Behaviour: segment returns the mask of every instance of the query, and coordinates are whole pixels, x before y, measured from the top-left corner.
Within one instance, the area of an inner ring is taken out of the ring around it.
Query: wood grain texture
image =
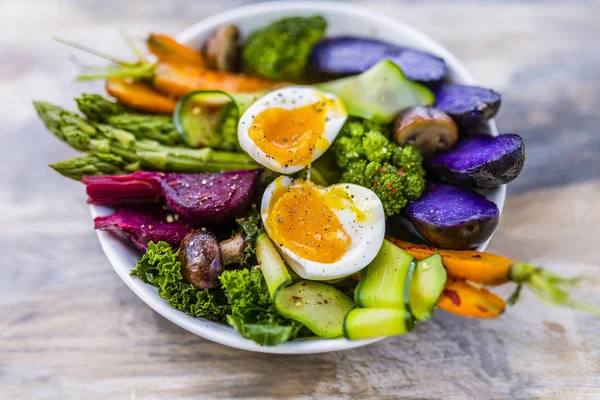
[[[3,0],[0,4],[0,91],[3,95],[0,110],[0,166],[5,173],[0,184],[0,241],[4,250],[0,263],[0,399],[81,399],[309,398],[514,399],[600,399],[600,321],[576,312],[548,307],[526,292],[522,302],[496,321],[467,320],[441,312],[413,333],[354,350],[309,356],[270,356],[231,349],[201,339],[168,322],[146,306],[114,274],[94,236],[81,185],[61,178],[45,165],[74,154],[45,131],[34,115],[30,102],[33,97],[73,107],[72,98],[84,90],[100,90],[101,85],[80,85],[71,82],[76,70],[67,59],[71,51],[49,41],[55,35],[80,41],[120,55],[126,53],[117,37],[120,27],[140,38],[151,30],[173,33],[206,16],[243,3],[239,1],[43,1]],[[560,273],[587,276],[579,295],[600,305],[600,114],[596,110],[600,100],[600,26],[597,22],[600,5],[598,1],[456,2],[391,0],[362,2],[411,24],[436,38],[464,61],[480,82],[505,94],[498,120],[501,130],[522,133],[529,155],[523,175],[512,185],[501,223],[489,250],[544,265]]]

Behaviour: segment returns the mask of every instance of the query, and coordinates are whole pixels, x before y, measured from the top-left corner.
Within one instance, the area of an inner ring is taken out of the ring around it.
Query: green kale
[[[181,264],[178,260],[177,254],[166,242],[158,242],[157,244],[150,242],[143,257],[137,261],[135,269],[131,271],[130,275],[141,279],[146,283],[156,286],[160,297],[168,301],[171,306],[190,315],[216,321],[223,321],[228,311],[228,307],[223,300],[219,298],[219,291],[200,290],[185,281],[181,273]]]
[[[243,269],[239,270],[229,270],[222,273],[219,278],[230,307],[230,313],[227,317],[227,322],[245,337],[253,340],[262,345],[275,345],[295,338],[303,326],[295,321],[284,318],[278,314],[271,299],[261,271],[257,269]]]
[[[253,32],[243,45],[242,56],[245,67],[256,74],[270,79],[281,80],[303,80],[305,73],[307,60],[314,45],[324,37],[327,24],[325,19],[321,16],[316,15],[308,17],[293,17],[281,19]]]

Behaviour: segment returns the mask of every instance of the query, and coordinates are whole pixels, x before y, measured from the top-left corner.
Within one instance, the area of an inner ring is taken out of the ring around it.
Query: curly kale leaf
[[[136,268],[130,272],[131,276],[137,277],[147,283],[157,287],[159,296],[168,301],[171,306],[190,315],[216,321],[223,321],[228,311],[228,306],[218,298],[218,292],[198,289],[185,281],[181,273],[181,264],[178,260],[178,254],[166,242],[160,242],[156,244],[152,242],[148,244],[147,250],[143,257],[137,261]]]

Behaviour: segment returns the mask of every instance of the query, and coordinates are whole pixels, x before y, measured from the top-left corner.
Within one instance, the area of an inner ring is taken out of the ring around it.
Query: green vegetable
[[[338,165],[343,171],[341,178],[342,182],[352,183],[367,187],[375,192],[382,202],[387,217],[398,213],[406,206],[409,201],[416,200],[421,194],[425,186],[424,171],[422,167],[422,158],[418,150],[411,146],[400,147],[389,139],[391,131],[389,126],[380,125],[371,121],[351,117],[346,123],[333,143],[331,149]]]
[[[110,101],[99,95],[95,94],[84,94],[75,100],[80,111],[91,121],[107,124],[119,129],[125,130],[131,133],[138,139],[150,139],[166,145],[173,145],[182,144],[183,140],[169,116],[137,113],[122,104]]]
[[[344,336],[349,339],[356,340],[378,337],[404,334],[410,332],[414,327],[414,319],[407,311],[396,309],[374,308],[357,308],[351,310],[346,317],[344,323]]]
[[[267,286],[260,270],[256,269],[250,270],[226,270],[219,278],[232,312],[227,317],[227,322],[245,337],[253,340],[262,345],[275,345],[295,338],[303,325],[282,317],[277,313],[271,300]]]
[[[52,133],[75,149],[92,155],[107,154],[120,157],[127,164],[138,163],[141,169],[184,173],[205,172],[215,172],[233,170],[253,169],[258,166],[248,154],[213,150],[209,148],[195,149],[180,147],[165,146],[155,141],[147,139],[137,140],[134,135],[126,131],[107,125],[99,124],[87,121],[75,113],[67,111],[57,106],[43,102],[33,102],[39,116]]]
[[[374,308],[392,308],[402,310],[410,311],[408,295],[409,284],[416,264],[414,257],[385,239],[382,246],[374,260],[362,271],[361,278],[355,292],[355,302],[359,307]]]
[[[326,20],[321,16],[316,15],[308,17],[294,17],[281,19],[253,32],[243,45],[242,54],[243,63],[247,69],[263,77],[276,80],[302,80],[304,77],[308,58],[314,45],[324,37],[327,24]]]
[[[438,300],[444,288],[446,282],[447,276],[446,270],[443,265],[441,256],[437,253],[418,262],[413,274],[410,284],[409,291],[409,301],[411,312],[414,316],[416,320],[422,322],[430,319],[436,306]]]
[[[346,314],[353,308],[354,304],[351,299],[332,286],[322,282],[302,280],[292,285],[279,288],[275,295],[275,305],[280,314],[297,321],[303,324],[313,332],[320,337],[327,338],[341,337],[343,333],[343,325]]]
[[[256,245],[255,247],[256,240],[262,228],[262,224],[260,215],[257,210],[253,208],[244,215],[236,220],[238,228],[234,234],[241,232],[246,244],[244,251],[244,259],[242,263],[243,266],[248,267],[252,265],[256,265]]]
[[[409,107],[423,105],[432,105],[435,101],[435,95],[425,86],[407,79],[400,68],[390,60],[382,60],[368,70],[358,75],[343,78],[315,85],[322,90],[336,94],[345,103],[349,115],[369,119],[381,123],[390,123],[399,112]]]
[[[137,261],[135,269],[130,272],[131,276],[137,277],[147,283],[157,287],[159,296],[168,301],[171,307],[190,315],[216,321],[224,321],[228,308],[224,301],[216,296],[214,291],[209,291],[208,289],[200,290],[185,281],[181,273],[181,264],[178,260],[177,253],[166,242],[158,242],[157,244],[150,242],[143,257]]]
[[[261,233],[256,240],[256,252],[259,265],[269,290],[272,299],[275,299],[275,296],[279,289],[280,289],[291,284],[292,280],[287,268],[277,249],[266,233]]]
[[[191,147],[207,147],[225,150],[240,150],[238,139],[237,128],[239,117],[247,108],[261,96],[263,92],[243,94],[211,90],[201,90],[189,93],[180,99],[173,116],[174,123],[182,139]]]
[[[63,176],[76,180],[81,180],[82,176],[97,175],[108,175],[125,174],[139,169],[138,164],[131,164],[127,165],[125,161],[120,157],[109,154],[98,153],[97,155],[93,155],[68,159],[48,165]]]

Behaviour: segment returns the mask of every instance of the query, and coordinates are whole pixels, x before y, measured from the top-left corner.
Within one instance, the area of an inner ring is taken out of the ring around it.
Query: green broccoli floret
[[[316,15],[309,17],[296,17],[286,18],[276,21],[269,25],[253,32],[244,44],[242,51],[242,58],[245,66],[251,71],[266,78],[280,80],[301,80],[304,76],[309,55],[314,45],[323,38],[327,25],[326,20],[321,16]]]
[[[378,125],[366,120],[350,119],[344,126],[332,146],[338,165],[343,169],[342,182],[352,183],[367,187],[375,192],[382,202],[386,216],[390,216],[399,213],[409,202],[418,198],[424,189],[425,183],[421,155],[417,149],[410,146],[400,147],[389,139],[389,127]]]
[[[392,144],[380,131],[374,130],[370,130],[363,136],[362,143],[366,157],[370,161],[381,162],[388,161],[392,155],[392,149],[398,146],[392,146]]]
[[[359,137],[355,137],[343,136],[334,142],[336,143],[333,149],[338,167],[344,168],[354,161],[365,158],[365,150],[363,146],[363,140]]]

